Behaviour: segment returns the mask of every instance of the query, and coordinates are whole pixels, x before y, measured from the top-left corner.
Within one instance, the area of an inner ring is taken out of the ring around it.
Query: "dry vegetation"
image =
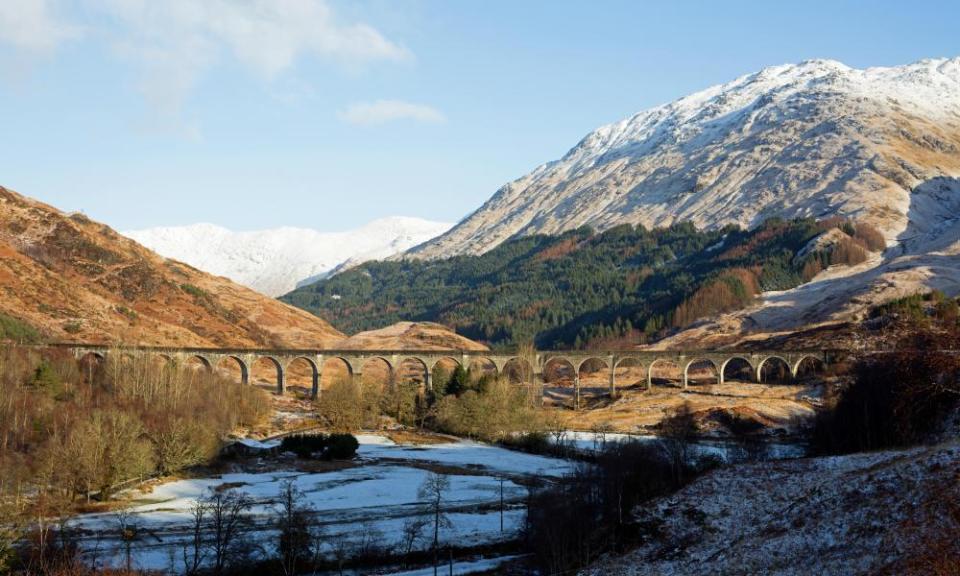
[[[40,562],[20,567],[42,573],[53,547],[47,540],[54,532],[44,518],[68,518],[94,499],[105,501],[125,481],[172,473],[214,458],[225,435],[237,427],[256,424],[270,410],[267,397],[254,387],[244,387],[210,373],[181,366],[160,366],[148,358],[116,351],[102,364],[90,359],[81,363],[56,351],[42,352],[31,349],[7,347],[0,349],[0,498],[6,522],[0,537],[0,573],[4,570],[3,560],[15,564],[13,557],[4,555],[23,534],[18,528],[29,528],[31,543],[22,562]]]
[[[166,260],[106,227],[79,214],[69,215],[0,187],[0,311],[33,327],[49,340],[196,346],[277,346],[320,347],[338,341],[344,336],[319,318],[237,285],[224,278],[215,277],[178,262]]]

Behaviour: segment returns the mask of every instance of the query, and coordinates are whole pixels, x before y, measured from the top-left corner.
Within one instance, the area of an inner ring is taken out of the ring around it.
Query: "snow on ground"
[[[382,546],[398,547],[406,523],[429,512],[417,494],[433,465],[462,469],[463,473],[448,473],[450,485],[444,505],[453,526],[443,532],[447,541],[462,547],[484,545],[513,539],[523,522],[526,488],[514,481],[520,477],[541,476],[557,477],[573,469],[569,461],[520,453],[475,442],[461,441],[415,446],[397,444],[379,435],[361,435],[356,467],[324,472],[285,470],[255,473],[230,473],[215,477],[180,480],[157,486],[150,493],[130,492],[132,499],[128,512],[146,537],[135,545],[135,564],[143,569],[168,569],[179,566],[170,557],[182,558],[182,548],[190,538],[191,508],[205,492],[230,486],[250,497],[254,504],[249,512],[252,522],[261,528],[256,533],[256,540],[268,548],[274,539],[269,517],[276,509],[276,499],[285,482],[291,482],[302,494],[300,502],[311,507],[317,523],[323,526],[324,538],[345,534],[354,543],[373,534]],[[75,519],[71,525],[83,531],[86,549],[97,548],[102,562],[120,564],[121,545],[112,534],[118,527],[115,513],[88,514]],[[502,533],[499,504],[501,485],[505,504]],[[425,540],[417,547],[427,548]]]
[[[357,454],[364,458],[385,458],[463,466],[488,473],[499,473],[507,475],[518,475],[560,477],[572,471],[575,466],[571,463],[560,459],[522,453],[486,444],[464,440],[454,442],[426,445],[396,445],[385,437],[361,435],[357,437],[361,444]]]
[[[499,557],[489,558],[469,561],[454,562],[453,569],[453,575],[459,575],[472,574],[478,572],[485,572],[498,568],[504,564],[516,560],[520,556],[503,556]],[[433,576],[434,572],[432,567],[422,569],[391,573],[387,576]],[[441,567],[440,573],[445,574],[449,574],[448,566]]]
[[[652,502],[636,511],[639,521],[656,528],[639,548],[621,557],[606,559],[583,573],[588,575],[635,576],[650,574],[761,574],[774,575],[903,573],[891,564],[915,549],[915,540],[931,537],[916,529],[933,524],[924,514],[943,512],[938,502],[951,500],[960,476],[960,444],[953,442],[938,446],[840,456],[737,465],[714,470],[675,494]]]
[[[764,442],[749,446],[734,441],[707,439],[690,440],[687,450],[690,461],[694,464],[708,460],[717,460],[727,464],[758,458],[768,460],[776,460],[798,458],[807,455],[807,447],[800,443],[784,443]],[[662,442],[662,438],[652,435],[642,435],[615,433],[600,433],[589,431],[566,431],[559,441],[579,452],[587,453],[598,452],[608,445],[615,443],[627,441],[652,442]],[[557,440],[556,435],[549,435],[548,440],[554,444]]]

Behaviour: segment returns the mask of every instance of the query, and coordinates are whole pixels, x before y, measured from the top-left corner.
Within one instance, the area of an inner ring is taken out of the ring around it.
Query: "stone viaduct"
[[[280,395],[285,391],[287,374],[292,363],[301,360],[306,362],[312,374],[312,395],[315,399],[321,393],[320,380],[325,363],[333,358],[341,361],[353,379],[359,380],[367,363],[372,360],[383,361],[392,373],[396,373],[403,362],[416,361],[422,370],[422,380],[428,389],[432,389],[432,373],[438,363],[446,359],[467,369],[475,361],[485,364],[490,372],[499,375],[508,373],[534,384],[543,384],[545,374],[549,367],[564,366],[571,370],[577,398],[579,394],[581,370],[589,361],[594,368],[600,364],[607,373],[610,395],[616,395],[616,370],[624,365],[641,366],[645,369],[647,390],[653,385],[655,366],[674,364],[682,375],[681,385],[685,389],[689,386],[691,368],[695,365],[712,369],[719,383],[723,383],[726,369],[731,362],[738,361],[748,366],[754,381],[761,382],[764,367],[772,363],[781,363],[792,379],[797,377],[804,363],[809,362],[821,368],[831,362],[831,352],[826,350],[798,351],[592,351],[538,351],[525,355],[485,351],[419,350],[354,350],[171,348],[155,347],[117,348],[103,345],[61,344],[79,359],[91,356],[102,360],[113,354],[130,354],[139,353],[156,356],[168,362],[183,363],[198,361],[208,370],[214,370],[223,362],[234,362],[239,369],[242,383],[249,383],[253,364],[266,359],[276,370],[276,390]]]

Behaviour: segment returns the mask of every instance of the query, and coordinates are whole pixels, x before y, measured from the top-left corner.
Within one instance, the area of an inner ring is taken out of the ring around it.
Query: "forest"
[[[367,263],[289,293],[281,299],[318,315],[347,334],[377,328],[402,320],[438,322],[453,327],[460,335],[501,348],[532,342],[539,348],[615,346],[651,342],[709,315],[739,309],[749,305],[761,291],[789,289],[807,281],[829,265],[862,263],[870,252],[884,249],[883,235],[869,225],[839,218],[820,221],[807,218],[794,220],[770,219],[750,231],[730,226],[718,230],[702,231],[687,223],[649,230],[642,226],[622,225],[599,233],[585,227],[556,236],[536,235],[512,239],[484,254],[431,261],[407,260]],[[810,242],[832,229],[838,230],[832,242]]]

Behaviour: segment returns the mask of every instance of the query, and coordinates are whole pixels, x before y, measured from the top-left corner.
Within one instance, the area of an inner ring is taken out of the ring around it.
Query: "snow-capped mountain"
[[[925,229],[938,226],[937,219],[954,217],[943,205],[939,210],[912,192],[920,186],[960,175],[960,58],[922,61],[900,67],[855,69],[833,60],[816,60],[771,67],[643,112],[590,133],[561,159],[537,167],[533,172],[502,187],[487,203],[445,234],[411,251],[411,255],[431,258],[463,253],[483,253],[512,236],[534,233],[556,233],[587,224],[601,230],[624,222],[658,226],[689,220],[702,227],[717,227],[732,223],[750,227],[771,216],[824,216],[839,214],[865,220],[883,230],[890,241],[906,237],[908,225]]]
[[[344,232],[327,233],[309,229],[287,227],[260,231],[238,232],[211,224],[199,224],[175,227],[161,227],[124,232],[130,238],[166,257],[182,261],[204,271],[223,276],[270,296],[279,296],[306,282],[317,280],[338,267],[355,265],[368,260],[385,258],[404,251],[448,230],[452,224],[407,217],[390,217],[373,221],[360,228]]]

